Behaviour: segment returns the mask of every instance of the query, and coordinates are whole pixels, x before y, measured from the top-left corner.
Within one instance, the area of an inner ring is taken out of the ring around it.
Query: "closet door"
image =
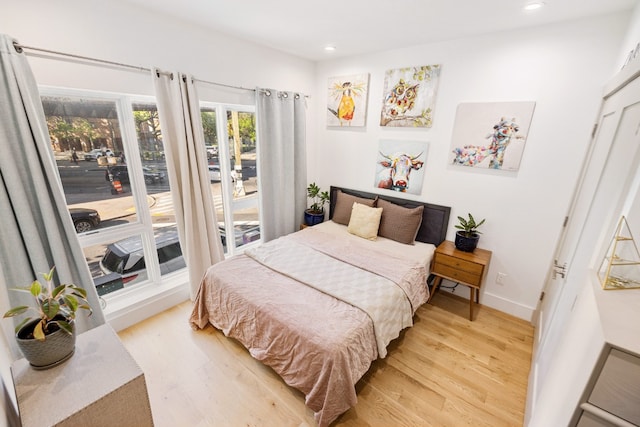
[[[640,162],[638,148],[640,144],[640,64],[636,62],[633,69],[622,70],[626,76],[621,83],[611,86],[604,98],[600,114],[565,223],[564,227],[548,272],[544,292],[535,317],[536,331],[531,371],[529,380],[525,420],[529,419],[545,383],[547,371],[556,358],[555,350],[578,293],[587,281],[588,269],[594,266],[594,256],[610,237],[611,225],[618,222],[617,216]]]

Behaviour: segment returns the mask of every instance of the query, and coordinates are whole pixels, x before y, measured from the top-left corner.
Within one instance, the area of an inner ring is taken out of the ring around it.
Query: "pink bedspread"
[[[243,344],[253,357],[271,367],[290,385],[305,394],[307,406],[315,412],[315,419],[320,427],[327,426],[341,414],[356,404],[355,385],[378,356],[372,321],[363,311],[304,284],[282,275],[244,255],[238,255],[210,267],[202,281],[190,320],[193,329],[205,327],[208,322]],[[348,252],[355,253],[354,262],[369,270],[381,270],[376,274],[397,276],[409,292],[413,312],[427,300],[426,269],[380,253],[363,253],[361,248],[351,247],[347,250],[339,244],[339,238],[333,244],[318,233],[304,230],[286,237],[318,246],[324,251],[333,252],[332,245],[340,256],[348,256]],[[405,277],[411,277],[412,283],[407,285]]]

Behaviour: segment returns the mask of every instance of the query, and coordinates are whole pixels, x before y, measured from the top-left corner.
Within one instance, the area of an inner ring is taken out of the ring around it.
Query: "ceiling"
[[[300,0],[231,0],[223,1],[201,0],[120,0],[130,3],[229,35],[315,61],[400,48],[432,42],[529,27],[611,13],[632,9],[640,0],[544,0],[545,6],[535,11],[525,11],[524,6],[533,0],[331,0],[318,1]],[[325,52],[324,47],[330,44],[337,48],[334,52]]]

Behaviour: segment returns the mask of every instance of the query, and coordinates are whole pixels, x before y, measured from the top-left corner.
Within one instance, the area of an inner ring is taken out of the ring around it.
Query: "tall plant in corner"
[[[305,211],[305,223],[311,226],[319,223],[324,220],[324,205],[328,202],[330,197],[328,191],[322,191],[320,187],[314,182],[307,186],[307,197],[311,200],[311,204]]]

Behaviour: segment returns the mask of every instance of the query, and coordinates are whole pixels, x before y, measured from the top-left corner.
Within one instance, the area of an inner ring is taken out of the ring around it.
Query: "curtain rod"
[[[15,49],[18,53],[22,53],[24,49],[56,55],[78,59],[109,65],[130,69],[142,72],[151,72],[151,69],[139,66],[137,66],[90,57],[56,51],[45,49],[22,45],[14,41],[13,44]]]
[[[256,92],[256,89],[242,87],[213,82],[199,79],[194,77],[192,81],[219,86],[247,91]],[[270,91],[266,89],[261,89],[261,92],[270,95]],[[304,95],[305,98],[310,98],[310,96],[308,95]],[[286,91],[283,92],[286,94]],[[285,94],[285,98],[287,97]]]
[[[193,77],[193,81],[208,84],[235,89],[243,90],[248,91],[254,92],[257,90],[256,89],[241,87],[243,86],[237,86],[219,83],[204,80]]]
[[[91,62],[124,68],[136,71],[150,73],[151,69],[149,68],[122,63],[84,56],[51,50],[40,48],[22,45],[15,41],[14,40],[13,45],[17,53],[22,53],[24,49],[39,52],[66,57],[83,60]],[[194,80],[205,83],[230,88],[255,92],[255,89],[251,89],[247,88],[202,80],[194,79]],[[167,75],[171,75],[171,72],[160,72]]]

